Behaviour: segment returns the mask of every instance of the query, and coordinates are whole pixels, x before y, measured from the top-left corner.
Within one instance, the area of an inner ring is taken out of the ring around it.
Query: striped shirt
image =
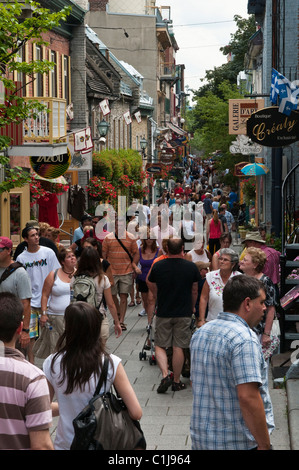
[[[245,424],[240,407],[237,392],[237,386],[246,383],[258,383],[260,392],[264,405],[269,434],[274,430],[273,410],[267,384],[267,376],[268,370],[262,354],[261,347],[257,336],[242,318],[235,314],[229,313],[220,313],[217,319],[209,322],[203,326],[193,334],[190,345],[191,357],[191,374],[193,397],[193,406],[191,418],[191,437],[193,450],[249,450],[257,445],[252,435]]]
[[[119,242],[115,237],[113,233],[109,233],[104,239],[102,246],[103,255],[105,255],[107,259],[111,266],[113,275],[125,275],[133,272],[131,261],[129,256]],[[120,239],[122,243],[127,249],[133,258],[138,251],[138,247],[133,235],[132,235],[126,231],[126,238],[122,238]]]
[[[23,354],[18,350],[11,348],[5,348],[5,354],[0,354],[0,450],[26,450],[30,449],[30,441],[29,432],[45,430],[50,428],[52,420],[52,416],[48,385],[44,373],[37,367],[25,360]]]

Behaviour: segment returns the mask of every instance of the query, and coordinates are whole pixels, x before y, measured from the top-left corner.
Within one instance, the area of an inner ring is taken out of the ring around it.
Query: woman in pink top
[[[214,252],[219,250],[220,248],[220,237],[223,232],[223,229],[221,221],[220,221],[218,216],[218,212],[215,208],[212,213],[213,215],[212,219],[208,220],[207,223],[207,238],[209,245],[209,250],[212,256],[213,256]]]

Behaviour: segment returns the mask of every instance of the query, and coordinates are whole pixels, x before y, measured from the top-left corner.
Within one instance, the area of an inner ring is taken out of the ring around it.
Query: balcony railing
[[[176,65],[172,63],[162,63],[160,66],[160,78],[163,79],[161,78],[172,80],[176,78],[177,76]]]
[[[67,132],[66,125],[66,100],[64,99],[45,97],[32,98],[46,106],[46,110],[37,113],[37,117],[35,119],[29,118],[23,121],[23,136],[24,142],[28,143],[32,142],[43,143],[43,142],[51,144],[55,143],[60,137],[65,136]]]

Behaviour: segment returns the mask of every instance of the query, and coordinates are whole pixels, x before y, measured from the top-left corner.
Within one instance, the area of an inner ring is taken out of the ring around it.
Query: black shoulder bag
[[[117,240],[122,247],[128,255],[132,264],[133,260],[133,259],[131,255],[128,250],[118,237],[115,233],[115,236]]]
[[[73,421],[74,431],[75,435],[71,445],[70,450],[123,450],[146,449],[146,442],[142,431],[139,422],[131,419],[123,400],[111,391],[100,394],[100,390],[104,382],[106,388],[106,383],[109,360],[106,355],[104,362],[100,378],[93,397],[88,404],[77,416]]]
[[[0,279],[0,284],[5,280],[17,269],[24,266],[22,264],[18,262],[13,262],[8,266],[2,274],[1,278]]]

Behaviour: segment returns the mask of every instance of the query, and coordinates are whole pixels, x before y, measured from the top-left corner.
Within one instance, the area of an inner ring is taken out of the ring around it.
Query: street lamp
[[[142,153],[143,160],[144,158],[145,160],[146,154],[145,156],[145,151],[147,147],[148,142],[147,141],[144,137],[140,139],[140,145]]]
[[[98,132],[100,136],[105,138],[108,132],[110,125],[108,122],[103,119],[100,123],[98,120],[97,126]]]

